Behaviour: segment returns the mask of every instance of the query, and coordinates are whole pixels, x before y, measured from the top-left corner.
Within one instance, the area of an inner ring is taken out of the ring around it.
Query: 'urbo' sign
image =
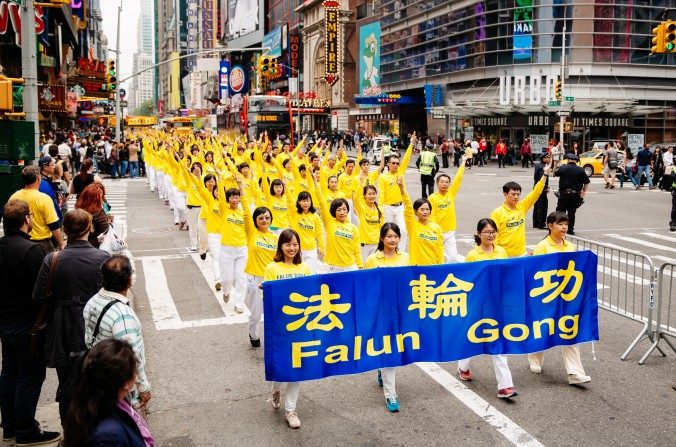
[[[499,90],[500,105],[526,105],[526,101],[530,105],[546,105],[549,101],[554,99],[554,86],[558,79],[558,75],[538,76],[520,76],[501,76]]]

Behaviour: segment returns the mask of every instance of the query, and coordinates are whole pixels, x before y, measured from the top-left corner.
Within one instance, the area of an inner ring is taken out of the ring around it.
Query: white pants
[[[566,368],[567,374],[578,374],[585,375],[585,372],[581,362],[580,354],[578,345],[573,345],[571,346],[560,346],[560,348]],[[528,354],[528,360],[530,364],[536,365],[542,367],[544,364],[544,352],[538,352],[534,353]]]
[[[491,357],[497,382],[497,386],[498,390],[513,387],[512,375],[508,365],[507,355],[492,355]],[[470,368],[470,359],[464,359],[459,361],[458,362],[458,368],[463,371],[468,371]]]
[[[206,227],[206,219],[199,218],[198,221],[198,250],[200,254],[205,254],[209,248],[207,228]]]
[[[316,248],[311,250],[302,250],[301,254],[302,256],[302,261],[308,265],[312,273],[316,273],[318,271],[319,265],[318,252]]]
[[[455,235],[455,231],[451,231],[443,233],[444,257],[446,263],[458,263],[457,254],[457,245]]]
[[[171,210],[175,210],[176,207],[175,204],[174,189],[172,184],[165,177],[165,190],[164,195],[168,201],[169,202],[169,206]],[[174,213],[175,221],[175,223],[178,223],[178,220],[176,218],[176,213]]]
[[[395,386],[395,382],[396,368],[392,367],[388,368],[380,368],[383,385],[383,389],[385,398],[396,398],[397,396]]]
[[[162,201],[166,199],[165,192],[165,182],[164,173],[161,171],[155,171],[155,180],[159,197]]]
[[[176,221],[181,222],[187,222],[187,214],[186,195],[181,191],[173,187],[174,205],[174,214]]]
[[[259,339],[260,323],[263,313],[263,291],[259,286],[263,281],[263,277],[257,276],[247,275],[247,279],[248,283],[246,291],[246,297],[250,299],[249,333],[252,339]]]
[[[296,405],[299,394],[300,388],[300,382],[278,382],[274,381],[272,386],[273,392],[277,391],[281,391],[284,385],[286,385],[285,398],[284,404],[286,412],[294,412],[296,409]]]
[[[404,205],[395,206],[387,205],[384,208],[384,221],[385,223],[389,222],[396,223],[399,227],[401,234],[399,245],[399,250],[408,252],[407,247],[408,236],[404,216]]]
[[[244,302],[244,296],[247,290],[247,278],[244,270],[247,260],[248,251],[246,246],[237,247],[220,245],[220,239],[218,242],[220,246],[219,263],[220,270],[222,277],[222,288],[224,295],[232,294],[232,301],[234,306],[241,306]]]
[[[349,205],[350,210],[349,215],[349,216],[351,223],[358,227],[359,225],[359,219],[357,215],[356,214],[354,207],[353,199],[346,199]]]
[[[221,236],[220,234],[212,233],[208,233],[207,238],[208,248],[211,253],[213,274],[215,282],[217,283],[221,282],[220,265],[220,253],[221,243],[220,245]]]
[[[359,268],[355,265],[344,267],[328,265],[328,271],[329,273],[340,272],[344,272],[355,271]]]
[[[363,244],[361,247],[362,260],[365,263],[369,255],[370,255],[375,252],[377,248],[377,244]]]
[[[186,205],[187,213],[187,220],[189,228],[190,247],[192,250],[196,250],[198,246],[199,230],[199,215],[202,207],[192,207],[188,209]]]
[[[150,189],[151,192],[154,192],[157,186],[156,183],[156,172],[154,168],[147,164],[146,165],[146,169],[148,182]]]

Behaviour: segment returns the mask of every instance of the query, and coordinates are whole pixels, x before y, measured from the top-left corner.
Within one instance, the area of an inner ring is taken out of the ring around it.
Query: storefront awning
[[[502,105],[496,102],[488,101],[454,102],[449,105],[431,108],[430,113],[461,117],[486,116],[505,116],[514,114],[531,115],[529,114],[555,113],[561,110],[568,111],[572,113],[599,114],[625,116],[643,116],[663,111],[669,107],[638,105],[634,101],[602,100],[595,99],[587,100],[576,100],[569,103],[564,102],[563,106],[535,105]]]

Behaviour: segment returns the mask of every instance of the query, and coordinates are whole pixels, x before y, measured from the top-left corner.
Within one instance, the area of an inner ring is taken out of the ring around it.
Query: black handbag
[[[50,268],[47,291],[47,295],[30,332],[30,349],[32,354],[36,356],[41,356],[43,343],[40,341],[44,339],[44,331],[47,326],[46,318],[53,296],[52,289],[53,279],[57,264],[59,252],[58,251],[53,254],[50,264]]]

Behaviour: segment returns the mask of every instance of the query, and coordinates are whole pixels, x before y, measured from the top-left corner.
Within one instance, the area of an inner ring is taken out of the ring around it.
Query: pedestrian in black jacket
[[[533,227],[537,229],[547,229],[546,222],[548,207],[548,200],[547,193],[549,192],[548,175],[545,182],[545,187],[542,194],[540,195],[533,208]],[[540,156],[540,162],[535,166],[534,173],[534,184],[537,184],[544,174],[544,167],[552,163],[552,155],[546,152]]]
[[[83,309],[88,300],[99,291],[102,285],[101,265],[110,256],[105,252],[95,248],[89,243],[88,237],[93,228],[92,217],[88,212],[81,209],[76,209],[69,212],[64,219],[64,228],[68,238],[68,242],[64,250],[60,252],[52,281],[52,311],[48,316],[44,351],[47,366],[56,369],[59,382],[56,399],[59,403],[60,415],[63,421],[68,405],[67,387],[68,375],[68,361],[71,353],[85,350]],[[35,303],[42,304],[47,296],[51,259],[54,254],[49,254],[45,259],[40,270],[33,294]]]
[[[2,417],[3,439],[15,439],[20,444],[46,443],[59,440],[62,436],[56,432],[43,432],[35,418],[37,405],[46,373],[44,358],[31,352],[30,333],[40,308],[32,301],[32,294],[39,270],[45,256],[45,252],[41,245],[31,241],[28,234],[32,228],[32,218],[28,203],[21,200],[11,200],[4,206],[4,235],[0,240],[0,332],[0,338],[2,346],[2,369],[0,375],[0,409]]]

